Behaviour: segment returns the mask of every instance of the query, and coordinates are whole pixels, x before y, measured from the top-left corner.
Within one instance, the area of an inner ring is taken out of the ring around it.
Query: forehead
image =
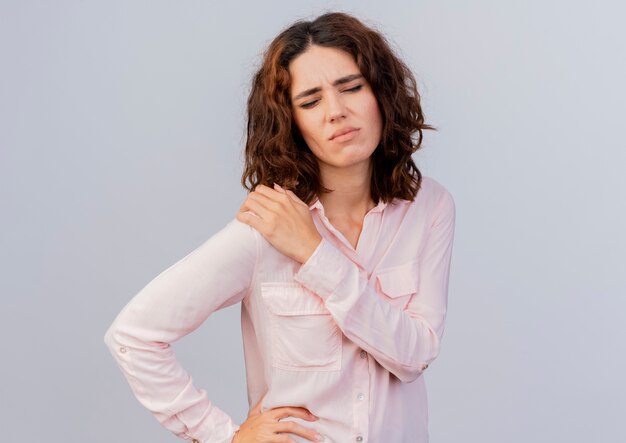
[[[343,50],[336,48],[330,48],[313,45],[304,52],[292,60],[289,66],[289,71],[291,79],[291,91],[296,92],[300,90],[332,83],[335,79],[351,74],[359,73],[360,71],[351,54]]]

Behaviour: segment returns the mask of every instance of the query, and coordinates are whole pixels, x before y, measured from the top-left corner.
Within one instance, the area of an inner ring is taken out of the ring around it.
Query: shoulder
[[[422,211],[425,208],[435,209],[438,206],[447,202],[448,205],[454,205],[454,199],[450,191],[440,182],[432,177],[423,175],[420,187],[413,201],[405,200],[399,200],[401,201],[415,207],[420,207]]]
[[[453,200],[452,195],[448,189],[439,181],[429,176],[422,176],[422,184],[418,193],[423,192],[428,195],[433,197],[435,200],[439,200],[445,198]]]
[[[239,220],[234,216],[224,225],[223,225],[219,232],[221,235],[236,243],[251,243],[256,244],[258,241],[258,231],[249,225]]]
[[[429,176],[422,176],[422,187],[419,192],[425,192],[431,212],[433,220],[451,219],[453,223],[456,215],[456,207],[454,199],[450,191],[441,183],[435,179]]]
[[[228,252],[232,255],[247,256],[256,256],[258,247],[257,231],[250,226],[240,221],[234,216],[224,222],[206,238],[201,247],[212,254],[222,255]]]
[[[448,217],[454,217],[456,211],[454,198],[449,190],[439,181],[429,176],[423,175],[420,187],[414,200],[413,201],[403,200],[404,203],[408,205],[407,214],[411,214],[415,217],[426,221],[430,220],[431,225],[437,219]]]

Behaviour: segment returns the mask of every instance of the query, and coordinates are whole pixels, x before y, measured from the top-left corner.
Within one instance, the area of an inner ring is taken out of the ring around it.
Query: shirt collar
[[[318,197],[316,197],[314,202],[310,205],[309,204],[309,209],[312,210],[316,208],[322,212],[322,214],[324,213],[324,209],[322,204]],[[372,212],[382,212],[385,208],[387,206],[387,202],[385,202],[381,199],[380,199],[378,204],[373,208],[369,211]]]

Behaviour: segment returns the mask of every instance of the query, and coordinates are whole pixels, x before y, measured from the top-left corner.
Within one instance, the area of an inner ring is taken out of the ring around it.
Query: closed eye
[[[313,101],[301,104],[300,107],[303,108],[310,108],[315,105],[316,102],[320,100],[315,100]]]
[[[360,85],[357,85],[351,88],[344,90],[346,91],[351,92],[360,90],[362,87],[362,85],[358,84]]]
[[[301,104],[300,107],[305,109],[313,107],[319,100],[319,99]],[[355,92],[361,89],[363,85],[359,84],[351,88],[346,89],[340,92],[348,92],[350,93]]]

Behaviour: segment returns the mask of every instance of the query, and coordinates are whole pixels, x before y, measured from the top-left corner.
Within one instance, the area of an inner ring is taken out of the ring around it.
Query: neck
[[[370,186],[371,164],[367,164],[359,171],[354,169],[340,168],[327,169],[321,174],[322,180],[322,184],[326,187],[334,190],[330,193],[324,193],[319,197],[320,201],[324,207],[325,214],[329,220],[336,219],[347,219],[362,220],[367,212],[376,206],[370,195]]]

